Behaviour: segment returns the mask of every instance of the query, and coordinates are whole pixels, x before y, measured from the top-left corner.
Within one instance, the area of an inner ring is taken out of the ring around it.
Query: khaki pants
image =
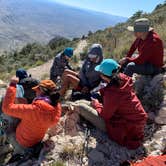
[[[70,86],[73,88],[77,88],[79,84],[80,80],[78,77],[78,73],[75,72],[71,70],[66,69],[63,74],[62,77],[62,86],[59,92],[61,96],[65,95],[66,91],[70,88]]]
[[[105,132],[106,132],[105,122],[104,122],[103,118],[100,117],[95,109],[90,106],[90,102],[85,100],[79,100],[81,101],[76,101],[75,103],[78,110],[79,114],[95,126],[101,130]]]

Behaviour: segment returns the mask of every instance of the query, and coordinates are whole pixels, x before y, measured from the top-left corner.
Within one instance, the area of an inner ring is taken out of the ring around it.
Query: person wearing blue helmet
[[[95,70],[99,72],[101,77],[103,81],[107,83],[107,86],[100,90],[102,98],[102,104],[96,99],[92,99],[91,103],[101,117],[104,119],[106,127],[107,132],[110,138],[119,144],[126,147],[130,149],[134,149],[140,146],[144,136],[144,128],[147,119],[147,115],[142,106],[133,89],[132,79],[128,76],[122,73],[119,73],[119,64],[115,60],[111,59],[106,59],[101,62],[101,64],[95,67]]]
[[[69,60],[71,59],[73,55],[74,49],[70,47],[68,47],[64,49],[65,50],[59,53],[59,54],[55,56],[54,61],[50,70],[50,79],[55,82],[57,81],[58,76],[61,77],[65,69],[69,69],[72,70],[72,68],[70,64],[69,65]]]
[[[98,86],[101,80],[99,73],[94,70],[96,66],[100,64],[103,59],[103,56],[102,45],[97,43],[93,43],[95,44],[92,44],[88,51],[87,55],[79,72],[79,73],[69,70],[65,70],[65,71],[62,77],[62,87],[60,90],[61,97],[62,96],[64,96],[67,90],[71,87],[73,88],[72,99],[72,100],[85,99],[90,100],[91,93],[90,95],[91,90],[92,90]]]

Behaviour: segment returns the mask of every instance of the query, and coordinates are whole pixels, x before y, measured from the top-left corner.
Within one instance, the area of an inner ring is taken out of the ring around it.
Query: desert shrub
[[[53,50],[57,49],[58,47],[63,46],[67,44],[69,44],[70,40],[63,37],[57,36],[59,37],[56,37],[51,40],[50,41],[48,44],[49,47]]]
[[[62,42],[61,38],[59,42],[57,38],[56,43],[54,40],[54,43],[57,47],[55,49],[51,49],[49,45],[42,45],[38,43],[30,43],[25,46],[20,50],[17,50],[9,52],[5,51],[0,57],[0,73],[1,71],[0,79],[5,79],[9,77],[14,73],[15,73],[16,69],[20,68],[24,68],[27,69],[41,65],[46,62],[50,59],[54,57],[58,52],[63,50],[66,46],[74,46],[76,43],[67,39],[63,39],[63,41]],[[74,61],[76,62],[78,61],[75,57]],[[65,46],[64,44],[65,42]]]
[[[60,158],[64,161],[71,160],[69,159],[74,159],[76,156],[77,159],[81,157],[83,149],[83,145],[81,144],[82,145],[77,145],[69,146],[65,145],[67,146],[64,146],[63,150],[59,155]]]

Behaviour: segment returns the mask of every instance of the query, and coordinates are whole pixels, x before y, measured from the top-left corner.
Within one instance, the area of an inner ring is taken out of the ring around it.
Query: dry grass
[[[75,158],[79,159],[80,158],[81,158],[82,153],[83,149],[83,145],[81,144],[79,145],[69,146],[65,145],[67,146],[64,146],[63,150],[59,155],[59,156],[63,161],[72,160]]]

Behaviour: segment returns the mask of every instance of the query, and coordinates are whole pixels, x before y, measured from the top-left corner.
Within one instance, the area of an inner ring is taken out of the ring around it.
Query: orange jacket
[[[16,87],[12,86],[8,86],[10,87],[7,90],[6,95],[3,102],[2,109],[3,107],[3,112],[10,116],[15,117],[21,119],[21,121],[17,127],[16,132],[16,138],[20,145],[24,146],[25,147],[31,147],[36,144],[42,140],[48,128],[54,125],[56,125],[61,115],[61,106],[62,105],[58,104],[54,107],[42,100],[37,100],[35,101],[31,104],[14,104],[16,92]]]

